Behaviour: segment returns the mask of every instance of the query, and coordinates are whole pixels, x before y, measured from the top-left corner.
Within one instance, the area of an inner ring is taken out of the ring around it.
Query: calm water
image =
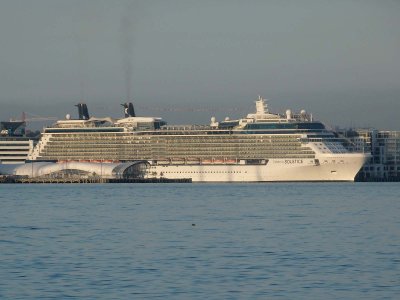
[[[82,185],[0,185],[0,299],[142,299],[146,298],[199,299],[386,299],[400,298],[400,183],[376,183],[282,184],[130,184]]]

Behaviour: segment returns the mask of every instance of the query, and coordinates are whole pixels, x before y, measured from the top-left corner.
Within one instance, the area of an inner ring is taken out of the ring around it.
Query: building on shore
[[[351,146],[355,150],[367,153],[371,153],[371,158],[363,167],[356,176],[356,181],[400,181],[400,131],[382,131],[374,129],[357,129],[353,130],[339,131],[352,142]]]
[[[0,163],[5,164],[9,164],[24,163],[27,158],[29,153],[33,150],[35,141],[25,135],[25,129],[26,123],[22,121],[10,121],[6,122],[0,122]]]

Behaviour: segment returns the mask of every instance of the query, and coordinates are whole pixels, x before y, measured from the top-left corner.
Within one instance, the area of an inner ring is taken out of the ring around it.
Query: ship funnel
[[[136,116],[133,105],[130,101],[129,103],[120,104],[124,107],[124,113],[126,118],[129,117],[136,117]]]
[[[82,120],[87,120],[89,119],[89,115],[87,105],[83,103],[78,103],[80,104],[74,105],[78,107],[79,119]]]

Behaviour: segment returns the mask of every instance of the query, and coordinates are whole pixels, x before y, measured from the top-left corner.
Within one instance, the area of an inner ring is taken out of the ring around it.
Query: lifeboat
[[[200,162],[203,164],[212,164],[212,160],[210,159],[204,159]]]
[[[226,162],[224,163],[229,164],[236,164],[236,160],[234,159],[228,159],[224,161]]]
[[[197,159],[195,158],[189,158],[191,159],[187,159],[186,163],[189,165],[195,165],[200,164],[200,160],[201,161],[198,157]]]
[[[183,158],[174,158],[172,159],[171,160],[171,164],[176,164],[174,165],[179,164],[185,164],[185,159]]]

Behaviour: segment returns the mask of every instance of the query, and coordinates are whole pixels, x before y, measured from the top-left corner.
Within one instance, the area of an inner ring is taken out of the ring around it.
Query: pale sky
[[[22,111],[41,116],[63,117],[68,113],[77,117],[75,103],[87,102],[91,115],[122,117],[121,103],[132,98],[138,115],[162,116],[169,124],[188,123],[208,124],[211,116],[239,118],[254,110],[254,101],[259,94],[268,99],[271,112],[284,112],[288,107],[295,111],[303,109],[313,113],[314,117],[332,126],[375,127],[381,129],[400,130],[400,0],[292,0],[213,0],[34,0],[0,0],[0,120],[21,116]]]

